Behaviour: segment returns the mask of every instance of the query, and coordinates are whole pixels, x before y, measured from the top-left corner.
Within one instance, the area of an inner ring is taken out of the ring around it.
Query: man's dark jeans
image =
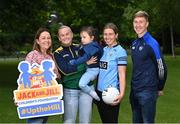
[[[134,92],[136,93],[131,92],[130,99],[130,101],[132,109],[133,119],[133,123],[154,123],[155,121],[156,106],[157,96],[157,91],[143,91],[139,92]]]

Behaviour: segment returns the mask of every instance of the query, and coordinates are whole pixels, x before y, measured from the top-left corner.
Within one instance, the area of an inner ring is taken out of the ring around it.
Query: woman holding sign
[[[40,64],[41,64],[42,61],[46,59],[51,60],[53,60],[52,51],[51,53],[52,47],[52,41],[50,33],[48,30],[49,29],[43,28],[39,28],[35,36],[33,50],[27,55],[25,60],[29,62],[31,64],[35,63]],[[27,119],[27,123],[46,123],[48,119],[47,115],[46,117],[41,117],[31,118]],[[55,67],[54,72],[56,75],[58,79],[60,76],[56,67]]]

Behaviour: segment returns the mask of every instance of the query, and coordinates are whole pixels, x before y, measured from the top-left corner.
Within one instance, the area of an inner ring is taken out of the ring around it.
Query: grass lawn
[[[179,107],[180,103],[180,92],[179,94],[180,82],[177,76],[180,76],[180,56],[175,57],[177,58],[173,58],[170,56],[166,56],[165,58],[168,68],[168,76],[166,84],[164,91],[164,96],[160,97],[158,100],[156,118],[156,122],[159,123],[180,123],[180,111]],[[13,90],[17,89],[17,85],[16,82],[17,78],[19,75],[19,73],[17,69],[18,61],[10,60],[12,61],[5,60],[1,60],[0,63],[0,97],[1,95],[0,102],[0,123],[25,123],[25,120],[21,120],[19,119],[17,114],[16,107],[13,102]],[[127,83],[126,94],[122,103],[121,104],[119,119],[120,124],[121,123],[130,123],[131,121],[131,110],[128,98],[129,94],[130,83],[131,73],[131,66],[132,68],[130,56],[128,61],[127,76]],[[53,116],[49,117],[48,123],[58,123],[62,122],[62,116],[60,115],[55,115],[57,116]],[[93,109],[92,122],[101,122],[95,105],[94,104]]]

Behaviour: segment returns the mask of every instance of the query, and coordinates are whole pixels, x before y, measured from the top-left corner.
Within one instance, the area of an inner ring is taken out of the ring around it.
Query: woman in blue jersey
[[[126,51],[119,45],[117,41],[118,35],[118,29],[116,25],[112,23],[107,23],[104,28],[103,33],[103,37],[105,42],[107,46],[103,49],[104,52],[102,57],[100,60],[100,70],[98,80],[97,87],[96,91],[101,99],[98,103],[97,101],[96,103],[102,122],[105,123],[118,123],[118,119],[120,104],[121,101],[124,96],[125,92],[126,80],[126,74],[127,56]],[[103,90],[105,90],[109,87],[117,87],[115,88],[119,89],[120,93],[111,105],[104,103],[104,101],[102,99],[102,94]]]

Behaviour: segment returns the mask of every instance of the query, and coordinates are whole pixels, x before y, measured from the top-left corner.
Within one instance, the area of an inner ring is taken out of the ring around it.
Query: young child
[[[81,56],[76,59],[70,60],[69,64],[70,63],[72,65],[78,65],[84,63],[90,59],[93,56],[97,58],[97,63],[92,64],[88,65],[87,66],[86,72],[83,74],[79,82],[79,86],[83,92],[87,93],[88,94],[94,98],[95,100],[100,101],[100,99],[95,91],[93,90],[88,86],[89,82],[95,80],[99,72],[99,61],[103,53],[103,48],[95,41],[97,40],[96,31],[92,26],[86,26],[88,27],[83,27],[80,33],[82,46],[81,47],[79,51],[79,55]]]

